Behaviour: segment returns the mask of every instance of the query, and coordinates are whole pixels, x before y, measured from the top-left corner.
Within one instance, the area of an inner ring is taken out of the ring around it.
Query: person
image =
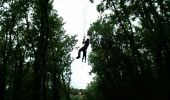
[[[86,54],[87,50],[83,51],[82,63],[83,61],[84,58],[86,63]]]
[[[86,61],[86,51],[89,45],[89,39],[87,37],[86,42],[84,37],[83,42],[84,46],[83,47],[79,49],[78,54],[79,55],[75,58],[79,59],[81,56],[81,50],[83,52],[83,56],[82,60],[83,62],[84,57]]]

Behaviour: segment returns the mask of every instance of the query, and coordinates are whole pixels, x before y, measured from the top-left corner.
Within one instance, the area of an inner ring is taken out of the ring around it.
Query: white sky
[[[76,46],[82,46],[82,42],[84,35],[90,26],[90,24],[97,20],[99,14],[98,13],[96,10],[96,7],[94,3],[92,4],[88,1],[90,0],[54,0],[54,10],[55,8],[58,12],[59,16],[60,16],[65,20],[63,21],[67,23],[64,26],[65,29],[67,34],[76,34],[77,36],[78,42]],[[85,89],[87,85],[91,80],[92,82],[92,77],[95,75],[90,76],[89,73],[91,69],[91,65],[90,67],[87,62],[85,63],[81,62],[81,59],[75,59],[76,58],[78,50],[75,49],[72,53],[72,55],[75,60],[74,61],[71,66],[72,73],[71,78],[71,86],[75,87],[73,88]],[[91,50],[90,46],[87,51],[89,55],[89,53]],[[95,0],[96,3],[98,3],[101,0]],[[88,58],[87,59],[88,61]]]

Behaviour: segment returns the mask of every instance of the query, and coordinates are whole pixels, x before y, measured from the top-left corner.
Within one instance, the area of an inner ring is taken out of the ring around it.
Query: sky
[[[82,42],[84,35],[86,35],[88,29],[93,22],[96,21],[99,15],[99,14],[96,10],[96,4],[100,2],[98,1],[100,0],[94,0],[99,2],[92,3],[89,2],[89,0],[54,0],[54,4],[53,2],[54,7],[58,12],[59,16],[61,16],[66,24],[64,26],[65,31],[66,29],[66,34],[75,35],[77,35],[78,42],[75,47],[79,47],[83,46]],[[74,49],[72,53],[71,53],[74,60],[71,66],[72,75],[71,76],[71,86],[75,88],[81,89],[85,89],[89,82],[93,80],[94,74],[90,75],[89,74],[90,70],[91,72],[91,67],[92,66],[88,65],[88,56],[87,58],[87,62],[85,63],[80,60],[82,59],[76,59],[77,53],[78,53],[78,49]],[[87,54],[89,54],[91,50],[90,45],[87,51]]]

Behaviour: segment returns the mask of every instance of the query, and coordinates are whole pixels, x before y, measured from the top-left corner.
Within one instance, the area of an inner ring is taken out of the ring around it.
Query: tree
[[[166,31],[169,30],[169,0],[162,1],[144,0],[134,0],[130,1],[126,0],[102,0],[100,4],[97,6],[97,10],[101,13],[105,13],[105,11],[110,11],[110,14],[103,14],[103,16],[94,23],[90,27],[88,35],[90,36],[92,47],[92,52],[90,55],[90,62],[93,68],[92,72],[97,74],[98,79],[97,80],[98,87],[98,91],[102,92],[101,96],[105,99],[113,98],[118,99],[122,99],[122,97],[137,100],[153,99],[162,100],[168,100],[169,97],[167,93],[170,90],[166,87],[169,87],[167,79],[169,78],[168,70],[169,62],[166,61],[169,59],[169,36]]]
[[[70,66],[73,60],[71,57],[70,53],[73,49],[73,47],[76,43],[75,36],[66,35],[63,26],[64,25],[63,20],[57,13],[53,8],[52,3],[54,2],[51,0],[10,0],[4,0],[0,2],[0,20],[1,18],[0,27],[0,87],[0,99],[3,100],[30,100],[34,99],[38,100],[55,99],[70,100],[69,93],[69,89],[71,70]],[[67,95],[65,97],[62,95]]]

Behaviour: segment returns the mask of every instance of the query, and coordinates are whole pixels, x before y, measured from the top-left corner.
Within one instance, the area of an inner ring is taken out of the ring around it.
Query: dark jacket
[[[89,45],[89,39],[86,39],[86,42],[85,39],[83,39],[83,42],[84,46],[82,46],[87,48]]]

